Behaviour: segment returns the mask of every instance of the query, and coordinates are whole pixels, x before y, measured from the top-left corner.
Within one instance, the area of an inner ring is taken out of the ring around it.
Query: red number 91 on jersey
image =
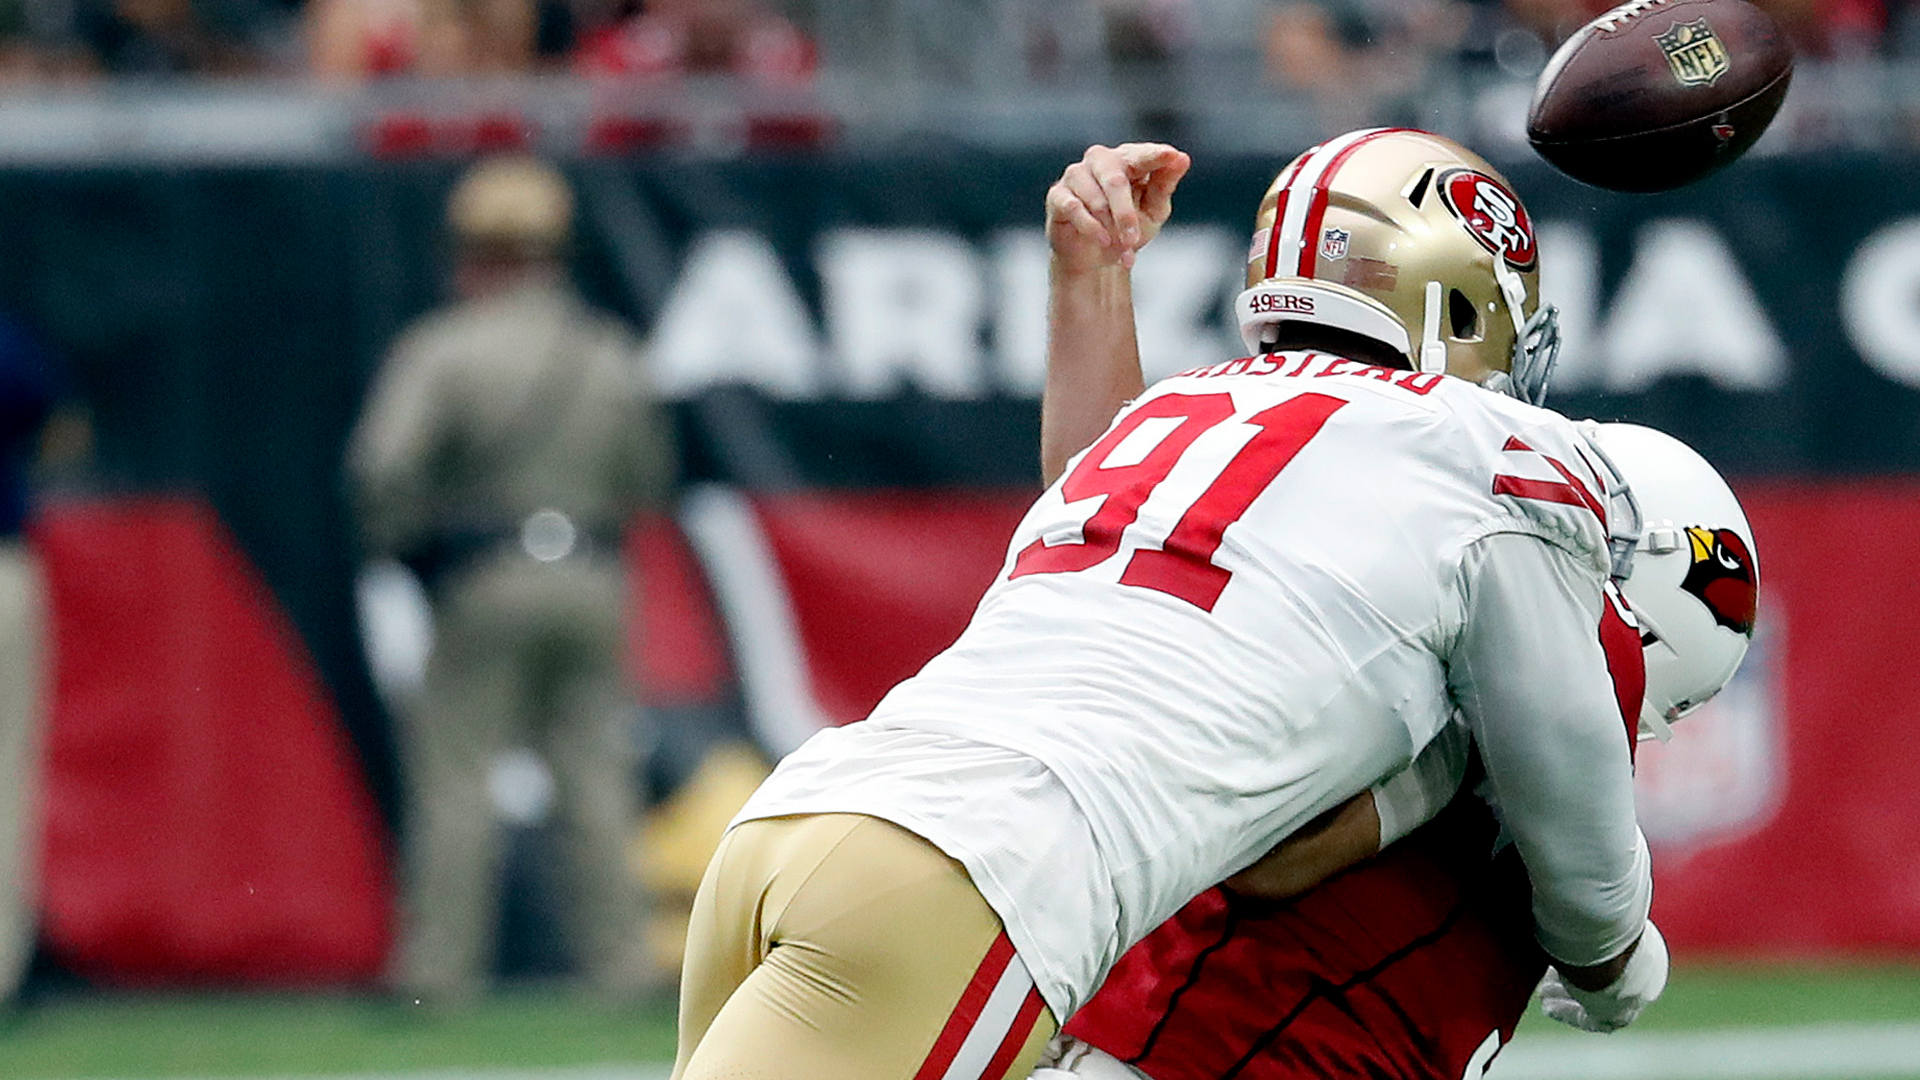
[[[1135,524],[1144,503],[1201,433],[1229,419],[1235,410],[1229,393],[1169,394],[1151,400],[1126,415],[1087,452],[1062,483],[1062,494],[1069,503],[1105,495],[1105,501],[1085,523],[1081,541],[1048,545],[1037,539],[1019,553],[1009,577],[1087,570],[1118,553],[1126,530]],[[1156,548],[1143,546],[1134,552],[1121,577],[1120,584],[1157,590],[1211,612],[1232,574],[1211,562],[1225,532],[1347,401],[1330,395],[1313,393],[1298,395],[1244,420],[1260,429],[1181,516]],[[1112,453],[1146,421],[1159,418],[1179,421],[1139,462],[1104,467]]]

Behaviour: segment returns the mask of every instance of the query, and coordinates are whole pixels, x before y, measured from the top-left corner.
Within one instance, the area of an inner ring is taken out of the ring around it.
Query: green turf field
[[[259,1077],[308,1073],[375,1073],[490,1068],[499,1069],[671,1061],[674,1044],[672,1003],[618,1011],[577,996],[555,991],[510,991],[466,1010],[432,1013],[371,997],[328,995],[143,994],[67,996],[21,1011],[0,1032],[0,1078],[115,1078],[231,1076]]]
[[[106,1078],[270,1076],[529,1069],[667,1061],[673,1045],[671,1004],[615,1012],[560,990],[513,990],[466,1011],[431,1013],[373,998],[343,995],[65,994],[23,1010],[0,1027],[0,1080]],[[1637,1032],[1705,1031],[1841,1023],[1920,1023],[1920,965],[1851,968],[1693,967],[1677,971],[1666,997],[1633,1029]],[[1515,1045],[1558,1038],[1595,1039],[1566,1032],[1534,1012]]]
[[[1695,966],[1676,969],[1665,995],[1634,1025],[1636,1030],[1668,1030],[1852,1022],[1920,1022],[1920,964],[1858,967],[1792,967],[1737,965]],[[1520,1029],[1522,1035],[1555,1034],[1564,1029],[1534,1008]]]

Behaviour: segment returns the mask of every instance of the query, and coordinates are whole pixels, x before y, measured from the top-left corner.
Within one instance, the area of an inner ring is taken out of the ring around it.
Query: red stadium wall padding
[[[1002,568],[1009,539],[1036,491],[898,491],[761,496],[753,504],[791,598],[812,686],[822,712],[837,724],[863,718],[894,684],[914,672],[959,635],[978,600]]]
[[[302,985],[363,981],[377,976],[388,948],[391,899],[382,829],[335,711],[294,630],[210,506],[192,497],[143,497],[116,501],[57,503],[46,509],[35,530],[48,569],[56,670],[47,742],[44,796],[43,933],[58,959],[83,975],[121,985],[197,982]]]
[[[1655,916],[1679,952],[1782,956],[1920,949],[1920,734],[1920,578],[1905,561],[1920,548],[1920,479],[1737,484],[1755,534],[1761,575],[1760,631],[1765,639],[1741,677],[1761,680],[1736,719],[1748,736],[1673,783],[1693,783],[1702,812],[1712,814],[1715,800],[1738,807],[1695,841],[1655,845]],[[1673,746],[1690,733],[1683,722]]]
[[[680,529],[666,515],[650,514],[637,517],[625,535],[624,561],[631,579],[641,586],[629,591],[627,668],[648,705],[667,706],[712,702],[726,696],[732,672],[722,629],[697,561]]]
[[[45,791],[45,935],[59,957],[81,973],[123,985],[201,981],[304,985],[370,979],[387,950],[391,896],[381,832],[327,695],[267,589],[207,505],[189,497],[55,503],[36,530],[49,568],[57,662]],[[1920,862],[1911,852],[1920,824],[1920,677],[1919,578],[1898,568],[1920,534],[1920,479],[1740,484],[1758,544],[1762,578],[1761,639],[1736,685],[1641,759],[1642,815],[1657,851],[1656,914],[1680,954],[1810,955],[1920,949]],[[1001,563],[1031,491],[786,493],[749,500],[786,596],[808,679],[826,722],[852,721],[956,636]],[[678,529],[662,519],[636,529],[626,554],[648,583],[635,610],[648,635],[634,662],[657,704],[709,700],[724,690],[731,662],[698,565]]]
[[[1738,486],[1755,532],[1761,571],[1761,637],[1732,688],[1678,728],[1673,744],[1643,744],[1637,787],[1656,862],[1656,916],[1679,954],[1807,957],[1920,949],[1920,698],[1920,576],[1904,570],[1900,558],[1920,548],[1920,479],[1901,480],[1744,483]],[[957,634],[1004,559],[1007,541],[1032,493],[756,495],[753,509],[788,593],[801,652],[825,721],[845,723],[863,716],[893,683],[910,675]]]

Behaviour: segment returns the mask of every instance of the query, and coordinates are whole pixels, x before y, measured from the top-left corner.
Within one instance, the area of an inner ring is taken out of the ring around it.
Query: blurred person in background
[[[25,328],[9,316],[0,314],[0,1002],[11,1003],[18,993],[34,946],[36,921],[38,837],[37,795],[39,783],[44,675],[47,669],[45,584],[38,558],[28,543],[25,530],[30,508],[29,470],[55,399],[55,381],[49,359]]]
[[[379,374],[351,445],[349,467],[368,543],[416,571],[432,604],[435,636],[418,701],[397,715],[407,796],[403,930],[395,975],[396,990],[427,1002],[458,1003],[481,993],[491,961],[502,854],[489,796],[489,773],[501,753],[520,746],[540,753],[553,777],[558,825],[567,839],[569,940],[592,989],[615,1002],[647,995],[665,978],[651,962],[645,943],[646,900],[623,855],[635,822],[633,704],[622,677],[626,588],[619,551],[622,528],[640,508],[665,501],[674,470],[665,423],[649,393],[638,345],[622,323],[589,309],[570,286],[565,262],[574,197],[553,167],[524,157],[481,162],[459,183],[448,217],[457,245],[456,304],[425,317],[401,336]]]
[[[532,0],[310,0],[305,19],[310,72],[326,81],[351,82],[390,77],[500,75],[527,73],[535,68],[542,8]]]
[[[296,60],[296,5],[275,0],[74,0],[71,9],[76,34],[101,73],[119,76],[254,75],[292,68]]]
[[[1137,126],[1155,137],[1169,137],[1176,132],[1178,103],[1168,77],[1192,46],[1196,31],[1195,14],[1187,0],[1097,0],[1108,57],[1123,94],[1131,101]]]
[[[1452,5],[1470,11],[1460,53],[1466,62],[1492,62],[1511,75],[1532,77],[1555,50],[1586,23],[1617,5],[1615,0],[1472,0]],[[1840,59],[1859,59],[1880,51],[1891,21],[1897,21],[1898,12],[1913,7],[1911,0],[1751,0],[1779,23],[1803,53]]]
[[[72,5],[61,0],[0,0],[0,85],[70,80],[90,74],[92,65],[76,37]]]
[[[1545,64],[1552,51],[1601,10],[1613,5],[1592,0],[1477,0],[1461,5],[1464,15],[1454,52],[1456,59],[1467,68],[1496,69],[1513,79],[1533,78]]]
[[[601,13],[586,9],[577,13],[588,26],[575,62],[583,74],[669,81],[693,75],[733,75],[769,86],[804,86],[812,81],[818,65],[815,44],[794,22],[759,0],[624,0]]]
[[[1914,7],[1910,0],[1752,0],[1773,17],[1793,40],[1798,51],[1818,57],[1842,60],[1867,59],[1880,51],[1883,44],[1898,51],[1901,28],[1894,25]],[[1890,43],[1885,40],[1889,29],[1894,29],[1896,39]]]
[[[1314,100],[1328,131],[1376,122],[1412,122],[1417,99],[1434,65],[1456,50],[1472,17],[1471,5],[1454,0],[1284,0],[1269,7],[1257,32],[1262,43],[1267,79],[1270,85],[1306,94]]]

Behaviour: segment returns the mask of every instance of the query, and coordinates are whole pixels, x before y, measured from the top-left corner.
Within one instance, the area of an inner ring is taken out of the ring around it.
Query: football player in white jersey
[[[1179,374],[1140,394],[1031,509],[1012,540],[1005,568],[956,644],[893,690],[864,723],[821,732],[782,763],[728,830],[695,902],[683,982],[678,1077],[961,1078],[1024,1075],[1057,1025],[1084,1003],[1122,953],[1205,888],[1249,866],[1284,837],[1406,767],[1461,714],[1533,882],[1535,935],[1571,983],[1608,994],[1645,931],[1651,872],[1637,827],[1608,651],[1596,635],[1611,579],[1640,532],[1632,498],[1602,456],[1565,419],[1447,372],[1525,387],[1550,357],[1550,324],[1537,316],[1532,228],[1517,200],[1487,164],[1442,139],[1411,132],[1357,132],[1306,153],[1275,183],[1263,281],[1240,304],[1262,353]],[[1366,203],[1333,198],[1340,178],[1399,171],[1408,155],[1425,158],[1421,179]],[[1327,272],[1372,231],[1392,232],[1397,260],[1347,280]],[[1123,267],[1094,266],[1091,303],[1130,303]]]
[[[1374,860],[1300,896],[1306,885],[1379,849],[1449,791],[1453,774],[1413,771],[1356,800],[1223,885],[1207,890],[1126,954],[1091,1003],[1074,1017],[1054,1060],[1086,1079],[1142,1073],[1156,1080],[1275,1080],[1300,1075],[1478,1076],[1514,1028],[1547,964],[1526,930],[1527,881],[1511,851],[1489,860],[1496,825],[1477,796],[1463,793],[1443,816]],[[1626,737],[1649,737],[1726,685],[1752,636],[1757,581],[1750,530],[1733,494],[1705,461],[1676,440],[1647,429],[1617,424],[1587,429],[1631,482],[1650,521],[1624,592],[1636,610],[1609,607],[1597,632],[1646,657],[1644,681],[1630,662],[1615,668]],[[1055,255],[1054,338],[1083,396],[1049,398],[1050,436],[1091,439],[1121,404],[1101,391],[1139,383],[1130,355],[1132,314],[1106,306],[1099,291],[1071,296],[1079,266],[1122,265],[1119,229],[1139,211],[1156,224],[1186,158],[1165,146],[1093,147],[1049,194],[1050,231]],[[1612,1029],[1661,988],[1658,945],[1636,950],[1636,986],[1594,996],[1551,978],[1541,992],[1550,1015],[1581,1027]],[[1102,352],[1078,350],[1091,337],[1121,344]],[[1362,198],[1336,178],[1334,197]],[[1052,461],[1079,447],[1053,443]],[[1256,257],[1253,285],[1266,266]]]

